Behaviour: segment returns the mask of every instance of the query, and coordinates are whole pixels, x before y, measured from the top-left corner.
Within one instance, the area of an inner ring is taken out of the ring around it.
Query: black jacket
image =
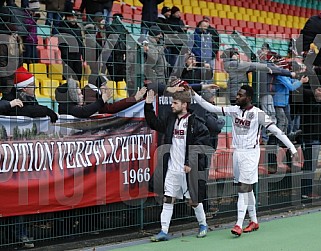
[[[303,51],[307,52],[310,48],[310,44],[313,43],[314,39],[315,39],[316,35],[320,34],[321,26],[321,17],[317,15],[309,18],[305,24],[305,25],[301,31],[301,33],[303,36]],[[321,66],[321,54],[319,53],[316,58],[314,62],[314,65]],[[300,45],[297,45],[298,50],[301,50]]]
[[[23,100],[19,97],[19,92],[17,92],[15,88],[12,88],[12,91],[2,99],[4,100],[11,101],[17,98],[21,99],[23,103],[24,107],[18,107],[18,106],[11,108],[4,113],[4,115],[13,116],[25,116],[33,118],[50,116],[51,122],[55,122],[58,118],[57,114],[46,106],[39,105],[35,97],[28,96],[26,100]]]
[[[193,114],[188,118],[188,125],[186,143],[185,165],[191,166],[191,172],[187,174],[187,180],[190,194],[193,202],[202,202],[206,196],[206,178],[207,180],[206,167],[207,161],[204,152],[210,149],[209,132],[202,119]],[[168,167],[169,151],[172,141],[174,126],[177,116],[173,113],[169,113],[167,117],[161,118],[156,116],[152,104],[145,104],[144,109],[145,117],[146,121],[150,128],[159,132],[164,133],[164,145],[158,149],[166,150],[157,152],[159,161],[157,161],[158,165],[155,169],[153,176],[150,182],[150,190],[162,196],[164,192],[164,185],[165,177]],[[206,149],[202,149],[200,148],[205,145],[209,147]]]
[[[66,59],[75,59],[79,60],[82,54],[83,60],[85,55],[84,52],[84,47],[81,29],[79,25],[76,23],[77,24],[72,24],[66,20],[63,20],[60,24],[58,28],[59,33],[62,34],[64,33],[72,36],[76,39],[77,43],[77,45],[71,44],[72,40],[70,43],[68,39],[67,40],[68,36],[67,35],[65,36],[59,37],[59,48],[61,52],[61,57],[63,60]],[[78,44],[78,48],[71,48],[77,46]]]
[[[163,0],[138,0],[143,4],[142,15],[142,21],[153,22],[155,22],[157,18],[158,14],[158,10],[157,5],[165,1]]]
[[[82,118],[87,118],[94,114],[104,107],[104,103],[102,99],[99,99],[95,102],[87,105],[81,106],[76,103],[72,102],[64,103],[58,103],[58,113],[61,114],[66,114],[71,115],[75,117]]]

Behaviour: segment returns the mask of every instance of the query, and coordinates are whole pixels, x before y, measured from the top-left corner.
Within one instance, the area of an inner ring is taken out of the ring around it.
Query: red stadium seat
[[[120,4],[116,3],[113,4],[112,12],[115,13],[122,13],[121,6]]]
[[[195,17],[195,22],[197,22],[197,23],[203,20],[203,16],[201,15],[194,15]]]
[[[259,34],[259,30],[254,28],[249,29],[251,30],[251,34],[254,35]]]
[[[122,7],[122,14],[132,14],[133,13],[133,9],[129,6],[126,5],[122,5],[121,9]]]
[[[255,27],[254,28],[259,30],[263,29],[263,24],[261,23],[255,23]]]
[[[243,20],[239,20],[238,23],[239,23],[239,27],[243,27],[241,28],[246,27],[247,27],[247,22]]]
[[[249,22],[251,21],[247,22],[247,28],[255,28],[255,23],[253,22]]]
[[[138,21],[140,21],[142,17],[142,15],[140,14],[133,14],[133,20]]]
[[[270,31],[277,32],[278,29],[276,28],[279,26],[271,25],[270,26]]]
[[[76,10],[80,10],[80,5],[81,7],[82,0],[75,0],[74,3],[73,9]]]
[[[239,26],[239,24],[238,20],[234,19],[231,19],[230,21],[230,25],[235,27]]]
[[[215,25],[219,25],[220,24],[221,26],[222,22],[222,19],[218,17],[213,17],[213,21],[212,24]]]
[[[226,26],[230,26],[231,24],[230,23],[230,19],[224,18],[222,18],[222,25]]]
[[[195,21],[195,17],[194,14],[188,13],[186,13],[185,16],[185,20],[188,21]]]
[[[47,64],[45,65],[51,64],[55,64],[56,62],[56,55],[54,50],[46,49],[40,49],[39,51],[38,49],[40,59],[39,62],[40,63]]]
[[[239,32],[244,32],[242,30],[243,28],[238,26],[234,26],[234,30],[238,31]]]
[[[216,25],[216,30],[220,33],[225,32],[225,26],[220,24],[218,25]]]
[[[197,27],[197,23],[194,21],[187,21],[186,23],[191,27],[196,28]]]

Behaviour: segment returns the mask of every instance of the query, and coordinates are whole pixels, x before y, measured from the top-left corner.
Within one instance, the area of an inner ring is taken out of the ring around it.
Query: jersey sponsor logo
[[[179,139],[184,139],[185,137],[185,130],[174,129],[173,136],[174,138]]]
[[[239,118],[235,118],[235,125],[239,126],[240,127],[245,127],[249,128],[251,124],[251,121],[244,119],[244,120]]]

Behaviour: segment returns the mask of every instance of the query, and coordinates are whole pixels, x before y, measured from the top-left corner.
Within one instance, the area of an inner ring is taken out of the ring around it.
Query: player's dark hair
[[[242,89],[246,91],[246,96],[250,97],[251,99],[252,100],[253,100],[254,92],[252,87],[248,85],[242,85],[240,89]]]
[[[186,102],[189,105],[191,102],[191,95],[189,91],[179,91],[181,92],[176,92],[172,94],[172,97],[173,99],[181,101],[182,103]]]

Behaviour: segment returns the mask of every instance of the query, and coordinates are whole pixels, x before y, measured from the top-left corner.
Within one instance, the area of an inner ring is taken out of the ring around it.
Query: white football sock
[[[240,226],[242,229],[242,227],[246,213],[248,204],[248,193],[238,193],[238,200],[237,205],[238,217],[236,225]]]
[[[195,214],[196,217],[198,221],[199,225],[207,225],[206,220],[206,216],[204,211],[203,204],[201,203],[199,203],[197,207],[193,207]]]
[[[167,234],[169,229],[171,219],[173,212],[174,204],[166,203],[165,204],[164,202],[163,207],[161,214],[161,228],[163,232]]]
[[[251,221],[256,222],[254,223],[258,223],[256,215],[256,200],[254,195],[253,190],[249,193],[249,198],[248,209],[249,215],[251,219]]]

